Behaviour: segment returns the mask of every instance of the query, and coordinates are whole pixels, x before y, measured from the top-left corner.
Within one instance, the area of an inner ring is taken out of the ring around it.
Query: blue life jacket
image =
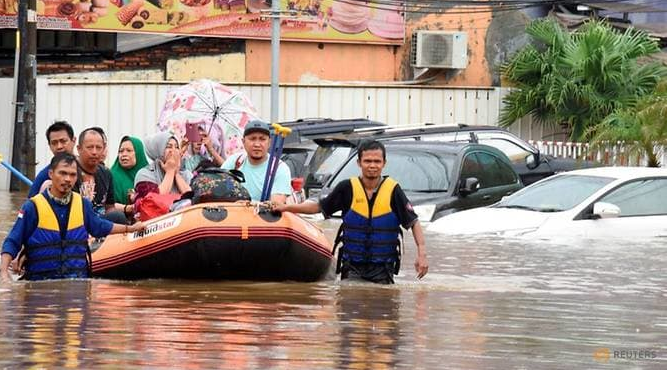
[[[343,261],[348,261],[356,263],[399,263],[399,247],[400,223],[398,218],[391,208],[392,193],[398,182],[388,177],[383,180],[373,200],[373,204],[371,210],[363,185],[358,177],[351,177],[350,181],[353,189],[353,195],[350,210],[343,216],[342,231],[341,239],[343,243],[339,258]]]
[[[77,193],[72,193],[66,230],[61,230],[57,217],[50,203],[42,193],[37,195],[30,199],[35,205],[37,211],[38,221],[37,227],[26,243],[26,271],[25,278],[29,280],[37,280],[71,278],[84,278],[90,275],[88,236],[84,223],[84,213],[82,197]]]

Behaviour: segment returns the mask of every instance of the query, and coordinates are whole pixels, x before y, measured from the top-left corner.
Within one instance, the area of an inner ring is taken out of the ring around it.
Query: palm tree
[[[586,139],[588,128],[597,124],[614,111],[631,106],[641,97],[651,92],[659,80],[666,76],[666,68],[659,63],[651,63],[640,66],[636,59],[659,51],[658,45],[646,34],[631,28],[623,33],[617,32],[604,22],[590,21],[571,34],[552,19],[540,19],[529,24],[526,31],[536,42],[523,48],[501,67],[503,77],[516,88],[504,98],[505,105],[500,116],[500,125],[508,126],[530,113],[539,121],[559,124],[567,127],[571,131],[570,138],[574,141]]]
[[[641,98],[630,107],[617,109],[608,116],[600,123],[590,128],[587,135],[593,145],[593,149],[597,150],[608,143],[614,143],[620,141],[625,142],[628,154],[647,157],[647,167],[659,167],[661,164],[659,160],[660,152],[666,150],[667,144],[667,80],[665,79],[658,83],[653,93]]]

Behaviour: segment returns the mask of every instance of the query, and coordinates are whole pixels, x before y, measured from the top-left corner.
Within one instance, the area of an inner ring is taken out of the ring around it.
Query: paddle
[[[10,164],[5,162],[3,158],[2,154],[0,154],[0,164],[6,168],[15,176],[20,180],[27,184],[28,186],[32,186],[32,181],[29,179],[19,171]]]
[[[261,196],[261,201],[269,201],[276,171],[278,168],[285,138],[293,131],[290,128],[284,127],[278,124],[271,124],[275,132],[271,142],[267,170]]]

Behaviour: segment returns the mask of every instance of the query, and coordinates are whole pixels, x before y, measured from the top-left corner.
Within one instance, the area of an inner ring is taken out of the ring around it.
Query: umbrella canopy
[[[187,123],[196,123],[204,127],[208,133],[217,151],[225,158],[243,148],[241,142],[244,128],[249,120],[260,119],[256,110],[248,98],[241,92],[210,80],[197,80],[183,86],[172,89],[168,92],[165,103],[158,120],[158,128],[160,132],[169,131],[181,138],[185,137]]]

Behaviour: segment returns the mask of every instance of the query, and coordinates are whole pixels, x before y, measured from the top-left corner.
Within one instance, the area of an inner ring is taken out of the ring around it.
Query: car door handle
[[[488,200],[491,199],[491,196],[489,195],[486,195],[482,196],[483,201],[484,200]]]

